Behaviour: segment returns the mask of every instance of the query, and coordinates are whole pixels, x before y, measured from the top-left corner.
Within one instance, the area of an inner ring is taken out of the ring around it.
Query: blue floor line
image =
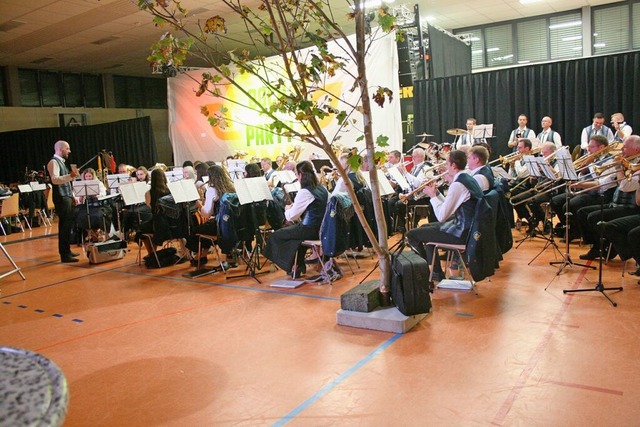
[[[401,334],[396,334],[378,347],[365,357],[338,377],[323,387],[317,392],[275,423],[272,425],[277,426],[282,426],[294,418],[336,387],[350,376],[356,372],[403,335]]]

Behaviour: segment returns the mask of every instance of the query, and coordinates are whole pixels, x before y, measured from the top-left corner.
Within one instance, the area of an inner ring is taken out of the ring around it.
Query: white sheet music
[[[32,192],[33,190],[30,185],[24,184],[20,185],[18,185],[18,190],[19,188],[20,193],[25,193]]]
[[[273,172],[273,178],[272,178],[274,185],[278,185],[280,183],[287,184],[295,182],[297,179],[295,172],[288,170],[283,170],[281,171],[277,171]]]
[[[94,196],[100,196],[100,181],[96,180],[83,180],[81,181],[73,181],[73,191],[75,195],[79,197]]]
[[[556,159],[556,163],[560,172],[562,176],[565,180],[575,181],[578,180],[578,176],[568,150],[557,150]]]
[[[181,179],[181,180],[168,183],[168,187],[174,199],[175,203],[191,202],[200,199],[200,196],[196,187],[194,180],[190,179]]]
[[[300,191],[301,187],[300,183],[296,181],[296,182],[291,183],[287,184],[284,184],[283,189],[288,193],[292,193]]]
[[[133,205],[145,202],[145,195],[150,187],[147,183],[143,182],[135,182],[131,183],[122,183],[119,187],[120,194],[122,195],[125,205]]]
[[[33,191],[42,191],[46,190],[47,187],[46,184],[37,182],[38,181],[33,181],[29,183],[30,186]]]
[[[491,168],[494,176],[496,178],[510,179],[512,178],[506,170],[501,166],[495,166]]]
[[[531,177],[542,177],[543,175],[540,169],[541,163],[537,161],[543,158],[537,158],[532,155],[527,155],[523,157],[523,161]]]
[[[261,177],[245,178],[237,180],[234,184],[240,204],[243,205],[254,202],[258,202],[266,200],[273,200],[273,197],[269,188],[266,180],[260,176]]]
[[[132,178],[129,174],[125,173],[121,173],[123,174],[111,174],[107,175],[107,182],[109,189],[111,189],[118,188],[121,184],[129,182],[133,179]]]
[[[175,169],[171,171],[166,171],[165,174],[169,183],[178,181],[183,180],[183,174],[182,169]]]
[[[380,193],[381,196],[389,195],[390,194],[394,194],[395,192],[389,181],[384,174],[380,171],[376,169]],[[371,189],[371,180],[370,176],[368,172],[363,173],[364,178],[368,185]]]
[[[400,186],[402,190],[410,190],[411,188],[410,184],[407,181],[397,167],[392,167],[387,169],[388,173],[390,174],[392,179]]]

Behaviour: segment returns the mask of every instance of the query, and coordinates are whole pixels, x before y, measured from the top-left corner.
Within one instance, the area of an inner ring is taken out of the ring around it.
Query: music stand
[[[333,166],[332,162],[328,159],[312,159],[311,161],[313,165],[316,172],[316,173],[320,173],[323,167],[327,167],[331,169],[333,168]]]
[[[118,189],[120,185],[126,183],[130,182],[132,178],[129,174],[125,173],[119,174],[111,174],[107,175],[107,186],[111,192]]]
[[[472,141],[478,140],[478,139],[486,143],[485,139],[493,137],[493,128],[494,130],[493,124],[483,124],[479,125],[475,125],[471,131]]]
[[[200,196],[196,187],[194,179],[183,179],[176,181],[166,183],[176,204],[180,203],[184,204],[186,213],[188,234],[191,234],[190,203],[200,199]]]
[[[90,229],[92,229],[91,224],[91,219],[90,215],[89,204],[86,197],[96,197],[100,195],[100,181],[96,180],[88,180],[74,181],[72,182],[73,190],[74,195],[78,197],[83,197],[83,200],[86,207],[88,224]]]
[[[243,178],[244,176],[246,161],[242,159],[228,159],[227,162],[227,171],[231,179],[235,182],[235,181]]]
[[[534,155],[525,155],[522,159],[526,167],[529,174],[529,178],[525,178],[523,179],[536,178],[541,178],[546,176],[539,166],[540,164]],[[542,237],[536,234],[533,228],[526,236],[516,241],[517,244],[516,249],[520,247],[525,241],[535,238],[539,238],[548,241],[547,237]],[[516,202],[516,206],[517,204],[520,202]]]
[[[237,180],[234,184],[239,203],[244,206],[248,205],[251,213],[252,221],[255,227],[253,232],[256,242],[249,256],[244,259],[246,264],[245,274],[234,276],[228,276],[228,278],[251,277],[259,283],[261,283],[257,276],[256,270],[261,270],[264,265],[260,265],[260,252],[263,245],[262,234],[260,233],[259,226],[255,210],[255,203],[273,201],[273,197],[266,181],[263,177],[254,177],[252,178],[245,178]]]
[[[575,265],[592,269],[597,268],[594,266],[583,264],[573,262],[570,256],[570,241],[569,237],[570,233],[570,223],[569,218],[572,214],[569,209],[569,200],[570,186],[572,182],[578,181],[579,178],[574,166],[573,161],[567,150],[562,149],[557,151],[556,158],[556,164],[558,165],[558,169],[562,177],[566,181],[565,196],[565,251],[562,255],[563,260],[550,262],[550,265],[559,265],[556,275],[559,275],[565,267]]]
[[[174,168],[174,169],[170,171],[166,171],[165,173],[168,182],[174,182],[182,180],[184,176],[182,168]]]
[[[13,269],[7,272],[0,274],[0,279],[1,279],[9,275],[18,272],[21,277],[23,280],[27,280],[24,274],[22,273],[21,268],[17,266],[17,265],[0,241],[0,249],[4,254],[11,264],[13,268]]]

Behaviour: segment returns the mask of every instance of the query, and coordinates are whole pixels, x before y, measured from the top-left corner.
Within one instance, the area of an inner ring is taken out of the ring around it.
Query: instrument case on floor
[[[120,240],[111,240],[92,244],[87,247],[87,254],[90,264],[99,264],[115,260],[122,259],[125,255],[127,245],[126,241]]]
[[[431,306],[429,272],[428,263],[420,256],[412,251],[403,251],[392,255],[391,278],[391,296],[394,303],[400,312],[407,316],[430,312]]]

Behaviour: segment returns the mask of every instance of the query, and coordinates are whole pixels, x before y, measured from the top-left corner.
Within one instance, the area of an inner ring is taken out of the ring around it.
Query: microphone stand
[[[604,229],[605,221],[603,220],[604,202],[604,193],[600,193],[600,220],[597,224],[599,232],[599,271],[598,282],[594,288],[590,289],[568,289],[562,290],[564,294],[570,293],[587,292],[595,291],[599,292],[608,299],[611,304],[615,307],[617,307],[617,303],[610,298],[604,291],[622,291],[624,287],[605,287],[602,280],[602,276],[604,252]]]

